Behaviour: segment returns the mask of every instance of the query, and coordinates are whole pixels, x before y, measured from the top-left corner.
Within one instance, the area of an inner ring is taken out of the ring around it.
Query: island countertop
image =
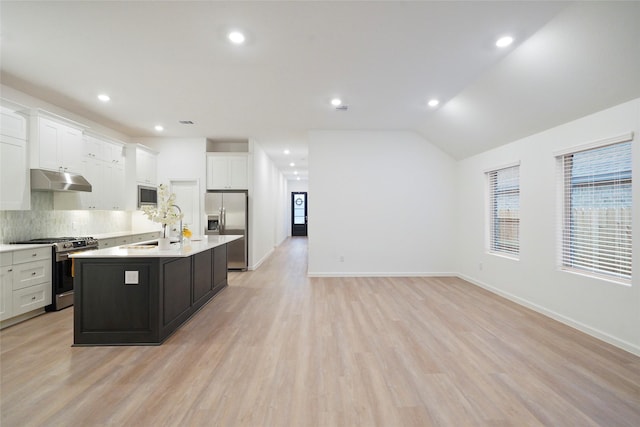
[[[193,240],[186,244],[180,245],[174,242],[168,250],[161,250],[156,246],[151,243],[157,240],[101,249],[80,252],[68,255],[72,258],[85,259],[118,258],[165,258],[188,257],[228,243],[239,239],[243,237],[242,235],[210,235],[202,238],[202,240]]]

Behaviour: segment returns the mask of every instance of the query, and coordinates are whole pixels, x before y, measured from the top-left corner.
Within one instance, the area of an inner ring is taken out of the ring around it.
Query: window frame
[[[484,171],[486,183],[486,201],[487,205],[486,212],[486,249],[489,254],[516,260],[520,260],[520,222],[521,218],[520,197],[521,192],[520,179],[520,161],[518,161],[488,169]],[[491,176],[497,173],[511,168],[517,168],[517,188],[508,190],[501,193],[503,195],[517,195],[518,206],[516,226],[517,234],[515,249],[508,249],[497,247],[495,243],[501,240],[494,234],[501,229],[495,225],[499,218],[495,216],[496,212],[496,206],[498,202],[498,197],[494,194],[495,188],[493,184],[494,178]]]
[[[570,212],[573,204],[572,197],[574,188],[581,188],[589,185],[566,182],[572,179],[572,175],[567,173],[567,163],[571,162],[573,168],[573,157],[570,161],[568,157],[576,154],[599,149],[618,144],[630,143],[631,170],[629,177],[618,181],[617,185],[621,186],[628,183],[631,187],[631,198],[633,194],[633,179],[633,153],[635,149],[633,142],[635,134],[629,133],[576,146],[563,150],[554,153],[556,159],[558,175],[557,183],[558,197],[558,228],[557,239],[558,249],[557,258],[559,270],[583,276],[631,286],[633,274],[633,250],[632,246],[628,257],[628,263],[630,272],[628,277],[621,272],[608,272],[601,268],[582,266],[580,262],[571,254],[567,254],[567,250],[576,250],[572,242],[567,242],[567,238],[572,238],[573,219]],[[595,180],[588,183],[594,188],[607,185],[611,180],[604,179],[600,181]],[[607,258],[596,258],[604,264]],[[633,233],[631,228],[630,241],[632,245]],[[633,209],[633,197],[629,207]],[[631,225],[633,222],[633,214],[631,214]]]

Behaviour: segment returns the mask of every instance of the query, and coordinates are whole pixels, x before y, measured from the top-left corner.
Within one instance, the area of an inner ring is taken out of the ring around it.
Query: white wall
[[[250,148],[252,155],[252,164],[250,168],[253,174],[250,192],[250,227],[249,268],[253,270],[259,267],[273,251],[276,246],[282,242],[286,237],[281,221],[285,204],[284,194],[286,189],[284,178],[271,160],[257,142],[250,140]]]
[[[316,276],[364,275],[389,276],[450,275],[454,270],[454,256],[455,160],[413,132],[377,131],[311,131],[309,135],[309,192],[313,198],[309,206],[309,274]]]
[[[640,190],[640,144],[637,139],[640,128],[640,99],[638,99],[563,125],[461,161],[458,165],[458,217],[457,269],[462,277],[621,347],[640,354],[640,249]],[[554,151],[623,134],[635,131],[633,175],[633,240],[634,254],[632,287],[560,271],[557,260],[558,233],[556,232],[558,207],[556,201],[556,167]],[[520,239],[520,259],[516,261],[488,254],[485,248],[485,189],[484,170],[520,160],[521,212]]]

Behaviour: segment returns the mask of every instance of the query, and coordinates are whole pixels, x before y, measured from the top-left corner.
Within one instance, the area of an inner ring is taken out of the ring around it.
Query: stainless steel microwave
[[[138,185],[138,208],[141,208],[145,206],[157,206],[157,188],[155,187],[144,186]]]

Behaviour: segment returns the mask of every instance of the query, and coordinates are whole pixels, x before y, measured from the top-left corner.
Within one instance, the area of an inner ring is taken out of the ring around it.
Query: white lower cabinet
[[[4,252],[0,254],[0,321],[8,318],[12,316],[13,280],[14,272],[12,262],[12,252]]]
[[[13,317],[45,306],[51,304],[51,283],[47,284],[43,284],[35,285],[25,288],[13,291],[13,302],[12,300]]]
[[[50,246],[45,247],[0,253],[0,304],[0,322],[8,319],[51,304],[52,292],[52,251]]]

